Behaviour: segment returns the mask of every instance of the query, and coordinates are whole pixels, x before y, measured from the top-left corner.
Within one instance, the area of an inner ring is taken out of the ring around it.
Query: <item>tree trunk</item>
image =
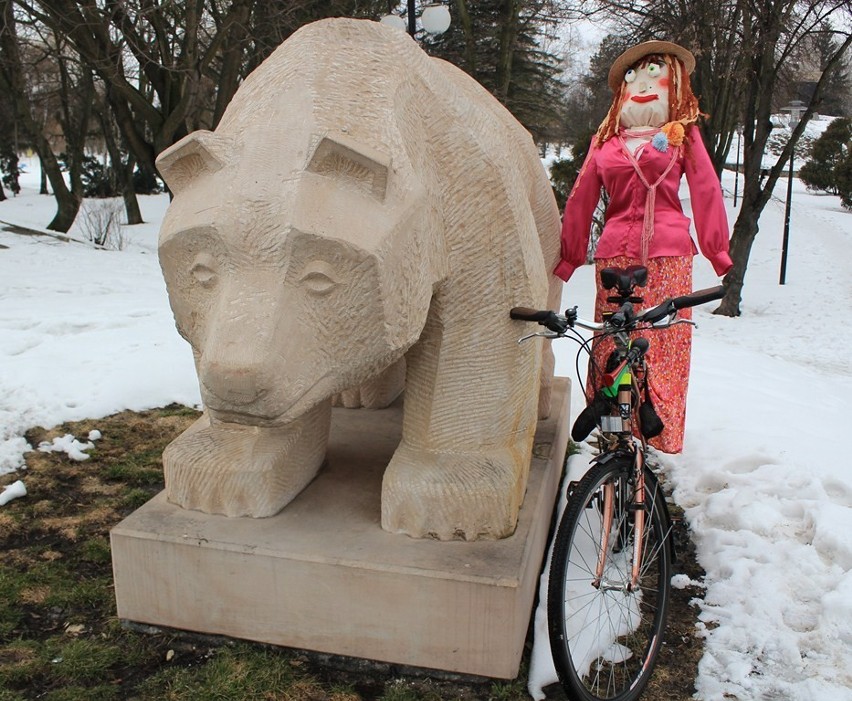
[[[133,187],[132,177],[134,166],[134,162],[131,157],[127,165],[125,173],[121,181],[121,191],[125,209],[128,225],[135,225],[144,223],[137,195]]]
[[[3,23],[0,36],[0,92],[10,96],[18,123],[28,134],[34,147],[40,158],[43,172],[52,186],[57,204],[57,213],[47,228],[54,231],[67,232],[73,223],[80,206],[80,200],[73,195],[66,185],[58,162],[52,151],[48,142],[32,115],[24,81],[24,72],[18,48],[15,20],[11,0],[0,0],[0,18]]]
[[[751,249],[759,228],[758,224],[760,211],[756,209],[752,202],[743,201],[741,210],[735,224],[730,246],[730,253],[734,265],[724,278],[726,293],[720,305],[713,313],[732,317],[741,315],[740,303],[742,298],[742,290]]]
[[[465,71],[471,75],[476,75],[476,42],[472,23],[466,0],[455,0],[455,6],[465,43],[464,54],[466,66]]]
[[[238,87],[245,56],[245,49],[247,42],[247,28],[249,24],[251,13],[251,2],[232,2],[231,15],[228,19],[229,27],[220,29],[221,32],[227,32],[222,48],[222,67],[220,71],[213,118],[212,128],[216,128]]]
[[[143,130],[135,121],[129,105],[107,84],[106,92],[107,100],[122,136],[124,142],[136,161],[141,167],[145,167],[152,172],[156,172],[155,161],[157,153],[152,145],[142,135]]]
[[[39,183],[40,181],[39,190],[39,195],[46,195],[50,194],[48,188],[48,182],[46,174],[46,171],[43,160],[42,160],[40,155],[36,152],[39,157],[40,174]]]
[[[86,68],[82,67],[76,78],[69,69],[69,62],[65,57],[59,56],[57,61],[59,70],[59,89],[61,124],[66,144],[66,159],[73,198],[80,203],[84,197],[83,170],[86,141],[89,129],[89,124],[95,92],[92,77]],[[57,36],[57,45],[61,43],[61,38]]]
[[[74,195],[67,186],[58,161],[52,151],[46,139],[32,122],[24,119],[25,128],[33,130],[30,134],[40,158],[44,174],[50,183],[57,206],[57,212],[53,219],[47,226],[49,230],[65,233],[71,228],[81,205],[82,199]]]
[[[76,199],[67,189],[65,193],[61,194],[56,192],[54,194],[57,204],[57,211],[54,217],[46,228],[52,231],[56,231],[62,233],[67,233],[73,224],[81,205],[81,201]]]
[[[498,62],[496,68],[496,97],[502,104],[506,105],[512,77],[512,67],[519,20],[520,6],[519,0],[503,0],[504,11],[503,24],[500,34]]]
[[[102,101],[96,97],[95,104],[95,109],[109,156],[112,170],[115,176],[117,187],[123,199],[128,225],[134,225],[144,223],[133,181],[135,162],[132,155],[128,154],[127,163],[123,162],[121,151],[116,140],[110,115],[108,110]]]

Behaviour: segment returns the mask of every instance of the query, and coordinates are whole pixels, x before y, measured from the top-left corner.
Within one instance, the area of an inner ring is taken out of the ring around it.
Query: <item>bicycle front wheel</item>
[[[670,527],[663,495],[653,474],[645,468],[645,500],[641,558],[638,568],[638,581],[633,585],[637,509],[633,504],[635,477],[631,458],[626,456],[593,467],[573,490],[557,530],[548,585],[548,617],[549,635],[554,662],[561,684],[571,700],[578,701],[612,700],[633,701],[639,698],[648,681],[661,645],[670,595],[671,561]]]

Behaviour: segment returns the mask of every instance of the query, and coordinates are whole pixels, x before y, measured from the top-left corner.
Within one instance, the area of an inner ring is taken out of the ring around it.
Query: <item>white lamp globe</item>
[[[401,16],[393,14],[389,14],[381,17],[379,21],[383,24],[406,32],[406,22]]]
[[[436,3],[425,6],[422,12],[421,20],[424,30],[430,34],[442,34],[449,28],[451,21],[451,16],[447,5]]]

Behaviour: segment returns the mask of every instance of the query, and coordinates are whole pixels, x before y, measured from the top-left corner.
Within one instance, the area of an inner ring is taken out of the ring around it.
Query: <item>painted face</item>
[[[661,60],[651,60],[630,68],[626,73],[624,79],[626,86],[620,114],[620,125],[627,127],[659,127],[669,121],[669,93],[670,75],[668,66]]]

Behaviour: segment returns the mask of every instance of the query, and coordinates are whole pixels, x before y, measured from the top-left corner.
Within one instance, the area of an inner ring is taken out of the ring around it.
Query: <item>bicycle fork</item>
[[[634,541],[631,580],[627,590],[633,592],[638,585],[643,557],[646,508],[645,501],[646,494],[645,485],[645,474],[642,451],[637,451],[635,455],[635,468],[636,482],[633,500],[631,507],[634,511]]]
[[[642,452],[637,450],[634,455],[634,470],[635,480],[634,491],[627,510],[633,513],[633,555],[630,581],[626,583],[621,582],[615,583],[604,580],[604,573],[613,527],[613,521],[615,513],[616,487],[611,481],[603,485],[602,512],[602,524],[599,547],[599,554],[592,586],[607,591],[622,591],[633,592],[638,587],[643,556],[646,506],[645,501],[645,477]]]

